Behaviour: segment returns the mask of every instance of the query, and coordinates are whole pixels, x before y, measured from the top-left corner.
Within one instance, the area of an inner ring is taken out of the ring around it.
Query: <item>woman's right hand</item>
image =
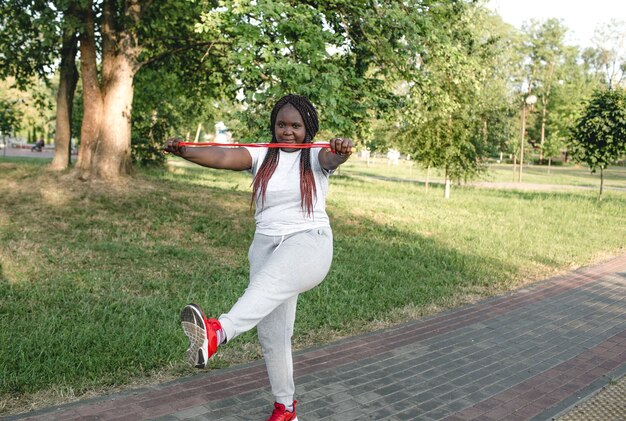
[[[167,153],[171,153],[177,156],[182,156],[184,148],[184,146],[180,145],[183,141],[179,138],[173,137],[174,138],[169,138],[166,142],[164,146],[164,151]]]

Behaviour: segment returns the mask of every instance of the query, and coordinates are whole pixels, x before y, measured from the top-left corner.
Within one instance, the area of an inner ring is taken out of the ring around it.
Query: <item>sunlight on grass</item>
[[[556,166],[551,167],[535,165],[524,165],[522,183],[518,183],[518,170],[514,175],[512,165],[498,164],[492,163],[487,166],[487,170],[476,182],[512,183],[521,186],[530,184],[578,186],[599,189],[600,181],[599,173],[591,173],[588,168],[580,165]],[[443,183],[444,175],[442,171],[435,169],[429,171],[410,161],[401,160],[397,166],[387,164],[387,159],[379,158],[371,161],[369,166],[365,160],[354,159],[346,163],[342,171],[356,177],[364,176],[395,179],[423,184],[427,179],[433,183]],[[626,166],[611,166],[604,172],[604,182],[606,188],[626,189]]]

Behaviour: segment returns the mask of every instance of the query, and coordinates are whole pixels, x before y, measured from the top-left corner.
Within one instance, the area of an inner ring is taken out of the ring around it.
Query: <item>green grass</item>
[[[547,165],[527,165],[523,167],[522,185],[527,184],[562,185],[587,187],[599,190],[600,182],[600,172],[591,173],[587,167],[579,165],[551,166],[549,169]],[[364,161],[354,160],[347,163],[345,169],[355,176],[365,176],[384,177],[408,180],[424,183],[427,178],[434,183],[439,183],[443,182],[444,175],[442,171],[433,168],[428,175],[427,170],[412,162],[401,160],[397,166],[389,166],[385,157],[372,160],[368,166]],[[512,165],[500,164],[488,164],[488,171],[476,181],[485,181],[499,183],[518,183],[518,166],[514,175]],[[626,189],[626,166],[610,166],[604,173],[604,188]]]
[[[546,166],[532,165],[523,167],[523,182],[529,183],[567,185],[591,187],[599,190],[600,182],[600,172],[591,173],[588,167],[579,165],[565,166],[552,166],[550,169]],[[626,189],[626,166],[610,166],[604,173],[604,188],[617,188]],[[490,172],[486,178],[496,181],[505,182],[513,181],[513,173],[511,165],[494,165],[490,165]],[[516,174],[515,182],[518,179]]]
[[[0,415],[81,396],[194,373],[182,363],[187,343],[178,325],[179,310],[189,302],[199,302],[212,316],[227,311],[247,285],[247,250],[255,228],[250,203],[250,179],[248,174],[204,169],[173,158],[168,171],[141,171],[125,185],[83,184],[66,175],[47,173],[43,160],[0,159],[0,344]],[[626,191],[607,191],[603,201],[596,201],[596,191],[556,192],[507,191],[500,189],[454,188],[451,199],[444,201],[441,188],[435,184],[427,191],[420,183],[384,180],[379,177],[413,179],[415,169],[365,164],[355,159],[332,177],[328,205],[335,237],[334,264],[324,284],[300,297],[294,341],[302,347],[456,306],[576,267],[622,253],[626,250]],[[261,357],[254,333],[249,332],[224,348],[210,366],[214,368]]]

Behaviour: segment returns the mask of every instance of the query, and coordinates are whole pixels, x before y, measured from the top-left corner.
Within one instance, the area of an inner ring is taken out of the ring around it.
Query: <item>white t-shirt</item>
[[[300,162],[301,150],[294,152],[285,152],[279,149],[279,160],[275,171],[269,180],[263,205],[260,197],[255,198],[256,212],[255,210],[256,229],[257,233],[268,235],[285,235],[314,228],[329,227],[329,219],[325,209],[328,186],[328,178],[331,172],[322,168],[319,162],[320,148],[310,148],[311,165],[316,185],[316,195],[313,199],[314,210],[310,216],[302,209],[300,187]],[[268,148],[247,148],[252,158],[252,166],[250,171],[254,177],[264,161]]]

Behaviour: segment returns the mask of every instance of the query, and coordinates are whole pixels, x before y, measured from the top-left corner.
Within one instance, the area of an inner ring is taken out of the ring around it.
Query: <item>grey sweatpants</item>
[[[277,402],[287,405],[292,405],[295,392],[291,345],[298,295],[320,284],[328,272],[332,261],[333,249],[332,231],[328,226],[281,236],[255,235],[249,250],[250,274],[249,286],[228,313],[222,315],[219,319],[228,341],[256,326],[264,356],[273,394]]]

